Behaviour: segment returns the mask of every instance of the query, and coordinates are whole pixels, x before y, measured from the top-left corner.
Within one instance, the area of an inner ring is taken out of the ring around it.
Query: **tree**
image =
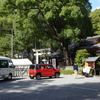
[[[24,44],[28,49],[36,36],[37,40],[42,39],[42,38],[44,35],[56,41],[62,46],[62,50],[65,56],[66,62],[68,66],[70,62],[70,51],[68,47],[71,42],[74,42],[78,40],[92,35],[91,28],[92,30],[92,25],[90,20],[88,16],[89,13],[91,8],[90,4],[88,0],[48,0],[3,0],[5,1],[1,1],[2,5],[2,8],[8,10],[10,14],[11,13],[12,13],[14,9],[17,9],[17,13],[16,20],[14,28],[15,32],[15,35],[20,44]]]
[[[100,10],[100,9],[98,9],[94,10],[94,11],[90,13],[90,17],[92,22],[94,34],[96,34],[100,35],[100,12],[99,14]]]
[[[4,36],[6,34],[11,34],[12,32],[11,31],[13,27],[13,24],[12,26],[14,15],[11,13],[9,13],[9,10],[5,10],[1,7],[3,7],[2,0],[0,0],[0,36]]]
[[[1,2],[3,1],[0,0],[0,45],[1,43],[0,47],[0,51],[3,52],[2,55],[5,56],[11,57],[11,42],[14,42],[10,40],[12,40],[13,30],[13,20],[11,20],[15,17],[14,16],[13,14],[7,14],[10,12],[8,10],[4,10],[2,7],[2,3]]]
[[[75,61],[79,66],[83,66],[84,64],[84,60],[90,56],[88,55],[90,55],[86,49],[82,49],[84,50],[77,50],[76,54]]]
[[[2,52],[2,55],[0,56],[6,56],[10,57],[11,56],[9,51],[11,50],[11,39],[10,41],[11,35],[9,34],[5,35],[4,37],[0,37],[0,52]]]

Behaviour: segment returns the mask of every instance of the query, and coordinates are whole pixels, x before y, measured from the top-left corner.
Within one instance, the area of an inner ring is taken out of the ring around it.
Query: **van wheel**
[[[40,80],[41,79],[41,75],[39,74],[37,74],[36,77],[37,80]]]
[[[55,73],[55,78],[59,78],[60,74],[59,73]]]
[[[9,74],[8,79],[11,80],[12,78],[12,74]]]
[[[8,78],[4,78],[4,80],[8,80]]]

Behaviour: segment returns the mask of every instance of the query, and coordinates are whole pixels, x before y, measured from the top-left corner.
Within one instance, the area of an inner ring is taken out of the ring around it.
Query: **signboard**
[[[56,59],[52,59],[52,64],[55,69],[56,67]]]

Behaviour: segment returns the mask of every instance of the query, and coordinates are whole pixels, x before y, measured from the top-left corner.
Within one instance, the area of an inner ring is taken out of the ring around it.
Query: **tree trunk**
[[[71,65],[70,60],[70,58],[68,52],[64,46],[63,49],[64,57],[65,59],[67,67],[69,65]]]
[[[34,58],[31,51],[32,51],[31,48],[27,48],[26,52],[27,50],[27,56],[29,60],[33,63],[34,63]]]
[[[69,39],[66,40],[61,43],[61,45],[63,49],[64,58],[66,62],[67,67],[69,65],[71,65],[70,57],[70,53],[68,49],[68,47]]]

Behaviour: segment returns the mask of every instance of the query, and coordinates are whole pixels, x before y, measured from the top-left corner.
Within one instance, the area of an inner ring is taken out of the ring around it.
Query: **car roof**
[[[30,64],[33,65],[38,65],[36,66],[41,65],[53,65],[51,64]]]
[[[4,57],[0,56],[0,60],[12,60],[10,58],[6,57]]]

